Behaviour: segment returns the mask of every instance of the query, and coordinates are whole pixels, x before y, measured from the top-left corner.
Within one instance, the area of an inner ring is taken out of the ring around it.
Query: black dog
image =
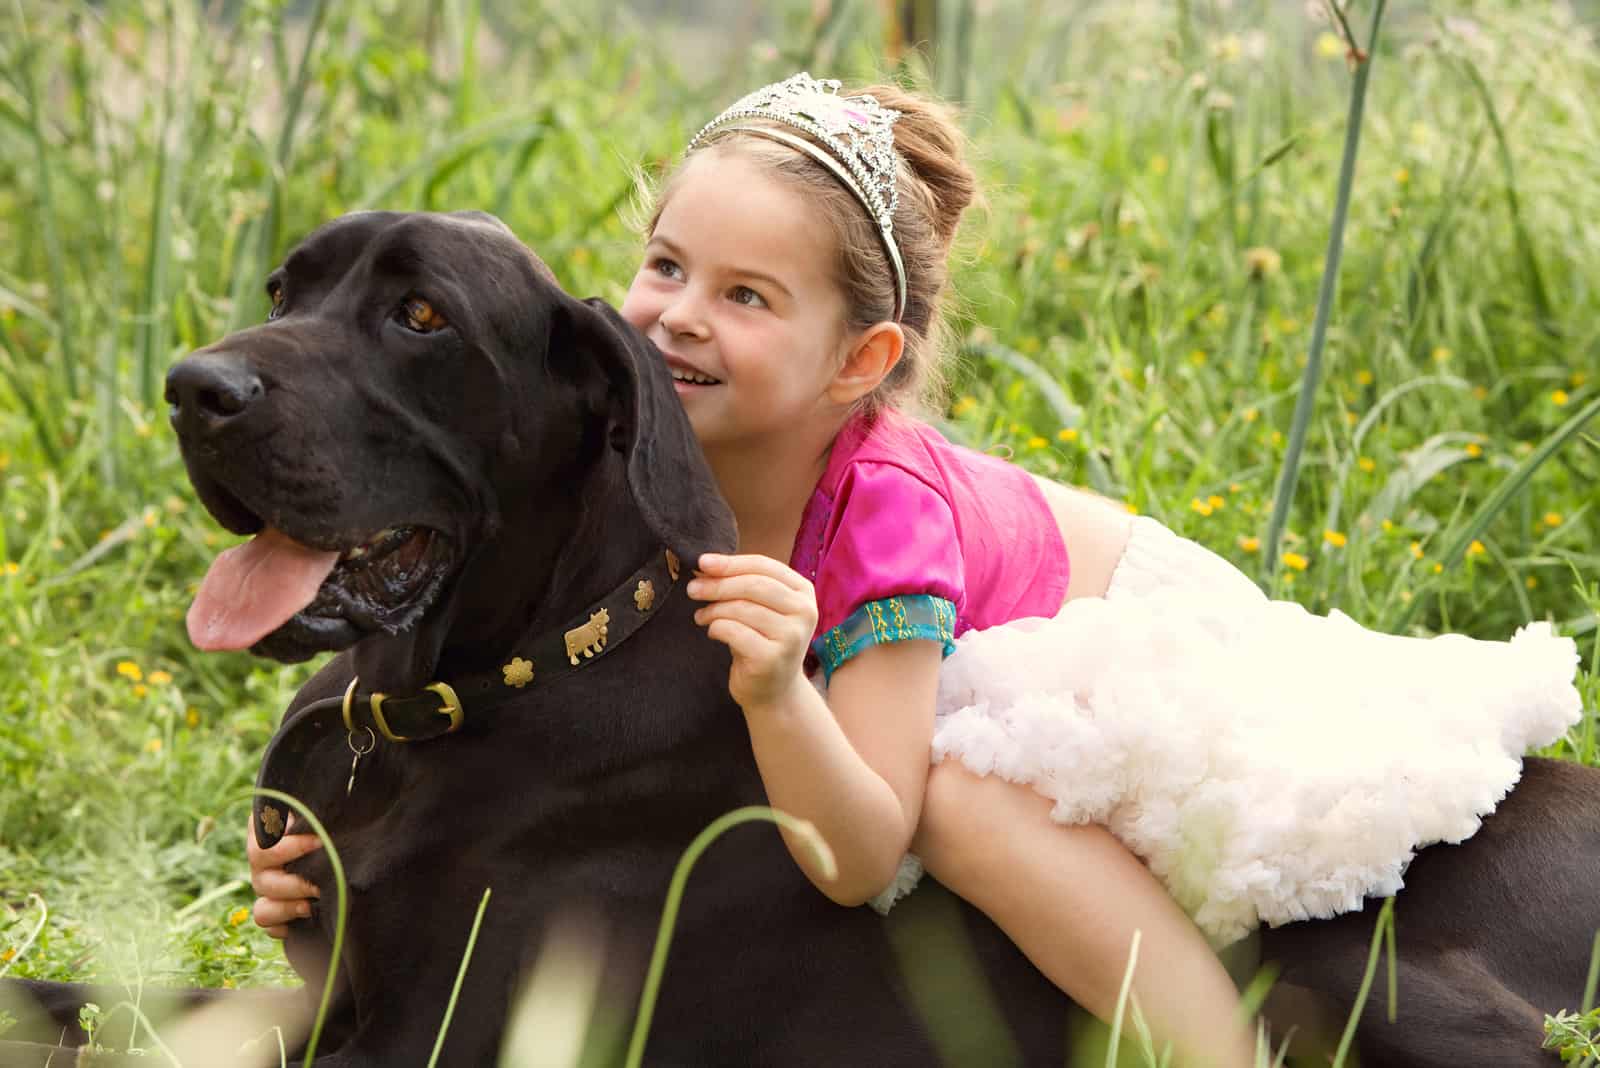
[[[681,850],[717,815],[765,800],[741,719],[726,693],[727,654],[694,626],[681,578],[702,551],[733,549],[735,533],[657,353],[604,305],[568,298],[533,256],[490,216],[368,213],[335,220],[304,241],[270,279],[274,319],[190,356],[171,371],[167,389],[188,470],[203,502],[230,531],[267,534],[241,567],[213,570],[191,623],[199,638],[288,660],[345,649],[298,694],[264,760],[262,782],[300,797],[329,825],[350,881],[349,926],[336,980],[340,1000],[319,1065],[421,1064],[429,1055],[482,892],[494,890],[441,1058],[447,1065],[492,1065],[519,982],[560,918],[579,912],[605,936],[600,1013],[588,1039],[588,1063],[620,1062],[668,882]],[[888,917],[832,905],[803,879],[768,825],[738,829],[703,856],[687,889],[645,1061],[670,1065],[1062,1064],[1068,1043],[1069,1006],[990,923],[928,883]],[[1383,1023],[1376,997],[1361,1026],[1363,1065],[1539,1064],[1540,1011],[1577,1007],[1600,903],[1600,775],[1573,766],[1531,761],[1521,788],[1466,846],[1432,849],[1414,863],[1399,908],[1400,1024]],[[1343,1022],[1359,982],[1372,929],[1371,913],[1270,931],[1260,943],[1284,977],[1270,1011],[1279,1020]],[[295,925],[286,949],[313,989],[327,972],[334,880],[320,852],[296,866],[326,893],[315,921]],[[239,608],[250,570],[287,562],[274,595]],[[69,986],[31,985],[51,1013],[68,1023],[83,993]],[[283,833],[285,806],[265,799],[252,813],[265,845]],[[935,948],[952,934],[974,969],[951,971]],[[1000,1032],[979,1028],[980,1005],[994,1006]]]

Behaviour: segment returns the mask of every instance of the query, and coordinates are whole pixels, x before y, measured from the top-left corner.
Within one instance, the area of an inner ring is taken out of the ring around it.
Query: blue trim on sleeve
[[[955,606],[950,600],[930,594],[899,596],[867,602],[857,607],[845,620],[814,640],[812,646],[827,680],[841,665],[867,648],[896,641],[922,639],[940,642],[943,657],[954,651]]]

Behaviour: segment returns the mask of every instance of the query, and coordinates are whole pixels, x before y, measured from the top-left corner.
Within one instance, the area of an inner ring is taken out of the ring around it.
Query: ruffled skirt
[[[1392,895],[1416,849],[1469,837],[1518,780],[1524,752],[1555,740],[1581,716],[1575,644],[1541,622],[1525,626],[1507,643],[1452,636],[1424,639],[1389,636],[1363,628],[1342,613],[1314,616],[1295,603],[1271,601],[1227,561],[1141,516],[1105,597],[1073,600],[1054,618],[1022,620],[962,637],[941,670],[933,760],[958,759],[976,773],[1025,783],[1054,802],[1053,817],[1063,823],[1102,823],[1146,863],[1216,946],[1225,945],[1256,927],[1359,909],[1366,895]],[[884,909],[913,885],[920,870],[910,858],[899,879],[876,903]]]

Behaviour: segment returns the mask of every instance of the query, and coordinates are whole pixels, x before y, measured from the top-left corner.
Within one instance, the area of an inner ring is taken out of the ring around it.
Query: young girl
[[[1165,772],[1137,766],[1141,750],[1171,756],[1158,736],[1128,734],[1116,753],[1085,725],[1150,719],[1171,737],[1197,741],[1181,722],[1194,701],[1181,680],[1209,683],[1264,653],[1226,635],[1267,629],[1287,636],[1267,654],[1349,632],[1397,642],[1270,602],[1220,558],[1092,494],[1039,480],[1006,462],[954,446],[910,415],[938,381],[947,257],[961,216],[976,192],[955,125],[939,104],[884,85],[841,96],[837,84],[799,75],[744,98],[702,130],[661,192],[622,314],[657,345],[740,529],[739,554],[703,557],[687,594],[705,603],[696,619],[734,654],[729,689],[743,711],[771,804],[813,822],[835,852],[837,878],[825,879],[803,845],[789,841],[793,858],[824,894],[846,906],[905,892],[906,853],[996,921],[1061,989],[1103,1020],[1112,1015],[1136,931],[1142,941],[1132,994],[1158,1040],[1173,1042],[1189,1065],[1252,1065],[1254,1039],[1232,984],[1190,916],[1108,825],[1136,844],[1197,914],[1217,896],[1254,903],[1245,925],[1273,915],[1248,893],[1216,894],[1229,869],[1164,855],[1149,822],[1193,826],[1172,794],[1208,797],[1212,844],[1227,837],[1238,812],[1218,808],[1209,774],[1226,780],[1229,762],[1212,749],[1164,795],[1149,786]],[[251,847],[257,922],[278,936],[316,890],[280,869],[315,843],[293,835],[268,852]],[[1544,658],[1551,699],[1535,701],[1546,728],[1573,714],[1562,688],[1575,666],[1564,645]],[[1494,722],[1489,733],[1514,763],[1527,739]],[[1413,842],[1390,837],[1394,882]],[[1403,657],[1428,659],[1427,643],[1407,642]],[[1237,914],[1207,930],[1226,942]],[[1219,715],[1196,718],[1228,739]],[[1263,768],[1247,759],[1231,783]],[[1369,876],[1361,891],[1389,885]]]

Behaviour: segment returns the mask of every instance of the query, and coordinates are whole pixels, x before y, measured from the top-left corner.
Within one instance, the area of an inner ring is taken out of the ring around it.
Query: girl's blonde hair
[[[901,113],[893,128],[895,147],[900,160],[898,205],[893,218],[894,237],[906,271],[906,305],[899,323],[905,335],[904,353],[895,368],[860,404],[871,413],[885,406],[918,412],[936,405],[944,387],[944,365],[952,345],[944,309],[951,251],[962,215],[978,196],[977,179],[965,160],[965,141],[951,106],[894,85],[876,85],[842,91],[843,96],[871,95],[883,106]],[[815,208],[816,217],[832,228],[836,281],[846,301],[846,328],[856,331],[894,317],[896,278],[877,227],[864,204],[824,166],[806,154],[746,130],[731,129],[714,135],[681,163],[656,193],[644,234],[652,234],[688,159],[703,152],[736,152],[802,193]]]

